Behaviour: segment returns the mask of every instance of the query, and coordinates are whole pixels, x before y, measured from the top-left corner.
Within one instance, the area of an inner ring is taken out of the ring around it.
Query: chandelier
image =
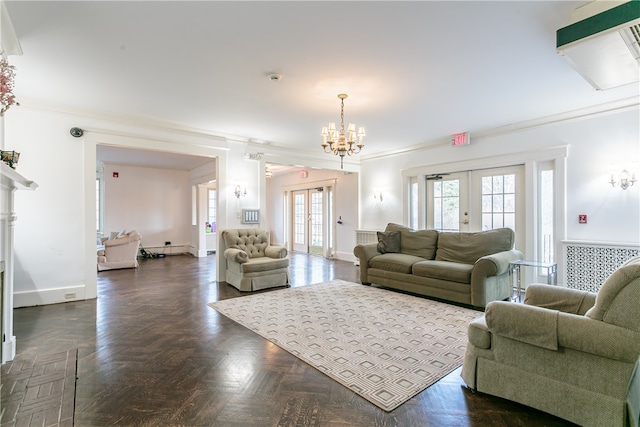
[[[321,145],[326,153],[332,153],[340,156],[341,164],[341,169],[343,169],[343,160],[345,155],[358,154],[364,146],[363,139],[366,134],[364,127],[359,127],[356,134],[356,125],[350,123],[345,132],[344,121],[344,100],[349,96],[346,94],[339,94],[338,97],[341,101],[341,127],[339,133],[336,129],[335,123],[329,123],[328,127],[322,127],[321,134],[323,141]]]

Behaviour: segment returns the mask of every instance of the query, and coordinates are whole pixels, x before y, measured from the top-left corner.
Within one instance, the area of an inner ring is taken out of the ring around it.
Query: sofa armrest
[[[225,259],[229,262],[233,262],[241,264],[248,262],[249,258],[247,253],[239,249],[229,248],[224,251],[224,255]]]
[[[517,341],[552,350],[558,350],[558,330],[557,323],[558,311],[550,310],[537,307],[501,301],[493,301],[486,305],[485,317],[487,326],[491,332]]]
[[[473,274],[481,274],[486,277],[499,275],[508,273],[510,263],[514,261],[523,259],[523,254],[519,251],[514,249],[512,250],[500,252],[479,258],[474,265]]]
[[[575,350],[629,363],[634,363],[640,353],[640,332],[627,329],[583,316],[528,305],[499,301],[494,301],[487,305],[485,315],[487,326],[491,333],[521,342],[550,350],[558,350],[558,348],[569,348]]]
[[[582,315],[595,304],[595,300],[596,294],[590,292],[556,286],[551,286],[544,284],[532,284],[527,287],[525,293],[524,304],[561,311],[567,313]]]
[[[367,272],[369,260],[373,257],[380,254],[377,250],[377,243],[369,243],[367,244],[362,244],[355,247],[353,252],[356,257],[358,257],[360,265],[360,279],[361,283],[365,284],[369,284]]]
[[[97,256],[105,256],[105,250],[103,249],[101,249],[97,251]]]
[[[281,246],[269,246],[265,248],[265,256],[272,258],[285,258],[287,255],[287,249]]]

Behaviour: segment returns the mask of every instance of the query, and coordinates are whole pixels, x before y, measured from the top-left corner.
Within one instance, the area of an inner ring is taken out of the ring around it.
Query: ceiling
[[[639,86],[634,84],[597,92],[555,51],[555,31],[566,25],[572,11],[586,1],[470,1],[382,2],[303,1],[297,2],[142,1],[112,2],[5,1],[24,54],[8,58],[17,69],[15,95],[24,105],[57,105],[64,109],[138,119],[223,136],[303,150],[320,150],[320,127],[340,119],[339,93],[346,93],[345,120],[367,128],[363,155],[380,154],[407,147],[433,144],[461,131],[472,133],[573,110],[639,96]],[[268,73],[280,73],[281,80],[269,80]]]

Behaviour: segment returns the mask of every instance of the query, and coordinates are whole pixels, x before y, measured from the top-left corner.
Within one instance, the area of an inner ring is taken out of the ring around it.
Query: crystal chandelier
[[[341,127],[339,133],[336,129],[335,123],[329,123],[328,127],[322,127],[321,134],[323,141],[321,145],[326,153],[332,153],[340,156],[341,164],[341,169],[343,169],[343,160],[345,155],[358,154],[364,146],[363,139],[366,134],[364,127],[359,127],[356,134],[356,124],[349,123],[345,133],[344,120],[344,100],[349,96],[346,94],[339,94],[338,97],[341,101]]]

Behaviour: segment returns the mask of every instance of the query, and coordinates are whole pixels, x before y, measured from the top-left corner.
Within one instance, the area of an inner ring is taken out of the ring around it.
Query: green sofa
[[[354,254],[358,257],[360,264],[360,279],[363,284],[375,284],[416,294],[483,308],[491,301],[508,299],[511,294],[511,284],[509,278],[509,263],[523,258],[522,252],[514,249],[515,234],[512,229],[504,228],[479,232],[439,232],[435,230],[414,230],[402,225],[389,223],[384,232],[378,232],[379,242],[359,245],[354,248]]]
[[[552,414],[585,427],[618,426],[640,426],[640,256],[624,264],[607,279],[597,294],[579,290],[533,283],[526,290],[524,304],[496,301],[487,305],[485,315],[471,322],[468,329],[468,343],[461,376],[469,387],[478,391],[508,399]]]

